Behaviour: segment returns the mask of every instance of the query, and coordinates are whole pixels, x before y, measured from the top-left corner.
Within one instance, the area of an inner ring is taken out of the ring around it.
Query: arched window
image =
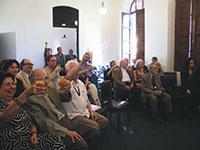
[[[130,8],[129,13],[122,13],[122,54],[121,54],[123,58],[129,58],[129,60],[137,58],[144,58],[144,0],[133,0],[130,6]]]

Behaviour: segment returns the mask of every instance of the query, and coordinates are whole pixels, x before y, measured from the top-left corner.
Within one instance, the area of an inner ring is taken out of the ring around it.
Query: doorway
[[[77,57],[78,60],[79,58],[79,11],[78,9],[66,6],[56,6],[58,7],[53,7],[53,48],[54,50],[58,48],[57,47],[61,46],[63,50],[63,54],[68,54],[68,50],[71,49],[72,49],[74,53]]]

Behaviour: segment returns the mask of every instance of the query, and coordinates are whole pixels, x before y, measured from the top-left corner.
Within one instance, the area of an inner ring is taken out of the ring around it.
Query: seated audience
[[[87,92],[87,93],[90,97],[93,104],[97,105],[101,105],[100,99],[99,99],[97,87],[92,83],[90,82],[88,76],[85,74],[80,74],[79,78],[85,85]]]
[[[158,58],[155,56],[153,56],[151,60],[151,62],[148,66],[149,69],[150,67],[150,65],[158,61]]]
[[[96,85],[97,88],[98,86],[98,78],[96,69],[95,65],[94,67],[92,63],[93,55],[92,51],[89,51],[87,52],[90,57],[90,60],[86,63],[81,66],[81,69],[80,74],[85,73],[86,73],[88,77],[90,82]]]
[[[2,150],[19,149],[24,149],[29,150],[34,149],[47,150],[47,149],[51,150],[58,149],[63,150],[65,149],[62,141],[60,137],[54,132],[47,132],[39,133],[29,114],[23,106],[22,106],[25,102],[28,93],[24,92],[17,98],[13,97],[16,91],[15,78],[11,73],[1,72],[0,73],[0,140],[0,149]]]
[[[74,121],[81,122],[87,125],[100,131],[100,129],[104,127],[108,122],[107,118],[93,111],[90,103],[87,96],[87,92],[86,88],[84,84],[80,79],[79,81],[79,74],[77,71],[77,74],[72,78],[70,91],[71,95],[71,101],[67,102],[64,102],[63,104],[67,112],[69,118],[73,120]],[[79,64],[78,63],[76,60],[72,60],[67,62],[66,67],[67,71],[70,71]]]
[[[25,59],[22,60],[20,64],[21,71],[18,73],[16,77],[22,81],[23,82],[23,86],[27,89],[31,87],[32,86],[30,82],[30,74],[33,68],[33,64],[30,60],[25,58]]]
[[[8,59],[10,60],[7,60],[4,64],[2,68],[2,70],[6,72],[10,72],[12,74],[16,77],[17,73],[18,75],[19,70],[19,66],[20,66],[17,60],[13,59]],[[16,92],[14,96],[14,97],[18,97],[25,89],[25,88],[22,81],[20,79],[16,78],[15,77],[16,87]]]
[[[165,108],[165,114],[164,119],[167,121],[171,121],[170,116],[171,111],[172,113],[171,96],[166,93],[164,88],[162,86],[159,74],[157,73],[158,71],[157,65],[154,63],[150,65],[150,72],[144,76],[146,77],[142,79],[143,84],[142,93],[141,92],[142,99],[144,103],[149,103],[151,106],[152,122],[155,124],[159,123],[158,122],[158,103],[161,102],[164,104]],[[148,101],[150,102],[147,102]]]
[[[96,105],[101,105],[98,94],[98,90],[96,85],[89,80],[88,73],[95,69],[97,67],[95,67],[91,65],[85,65],[83,69],[83,65],[80,71],[79,72],[80,77],[79,78],[85,85],[88,93],[91,97],[92,102]],[[65,68],[66,70],[66,66],[65,64]]]
[[[127,65],[126,69],[130,72],[134,71],[133,70],[132,65],[131,67],[130,62],[128,58],[124,58],[125,61]]]
[[[141,82],[142,78],[145,78],[145,74],[147,73],[144,68],[144,63],[142,59],[138,59],[136,62],[136,67],[134,71],[133,72],[133,82],[135,83],[134,86],[136,88],[141,88],[142,86]]]
[[[188,85],[190,83],[188,83],[190,78],[192,74],[195,69],[195,63],[194,59],[190,58],[185,62],[185,63],[182,69],[181,74],[181,80],[182,86],[184,86],[186,90],[187,88],[189,91],[188,87],[189,89]]]
[[[104,80],[109,80],[113,81],[112,77],[112,73],[115,68],[117,67],[116,62],[117,61],[114,60],[110,61],[109,65],[111,66],[105,71],[104,72]]]
[[[185,102],[185,111],[183,111],[187,114],[185,115],[189,115],[189,112],[196,110],[197,110],[197,104],[196,97],[194,97],[194,96],[191,92],[190,85],[189,87],[190,83],[189,83],[193,72],[195,69],[195,63],[194,59],[190,58],[188,58],[185,63],[181,71],[181,80],[182,86],[184,90],[186,95]]]
[[[70,101],[70,96],[66,88],[64,93],[58,93],[58,92],[55,88],[48,86],[48,77],[46,72],[42,69],[37,69],[32,72],[31,76],[31,80],[32,84],[33,85],[37,87],[36,89],[37,89],[35,93],[38,93],[30,96],[28,101],[27,102],[27,106],[31,115],[35,120],[40,130],[51,130],[52,128],[57,131],[57,132],[63,139],[67,149],[74,149],[87,150],[88,148],[86,141],[90,141],[94,139],[98,134],[99,130],[89,126],[85,123],[76,121],[69,118],[68,119],[68,114],[65,110],[62,104],[62,102]],[[87,62],[88,58],[88,54],[85,54],[81,62],[69,72],[68,73],[67,77],[68,79],[72,79],[79,70],[81,65]]]
[[[195,104],[194,109],[195,111],[200,110],[200,101],[198,97],[199,97],[200,89],[200,77],[199,79],[200,75],[200,65],[196,68],[195,68],[191,75],[189,79],[188,86],[189,86],[189,90],[190,90],[192,99],[194,102],[194,106]]]
[[[55,54],[57,66],[59,66],[64,69],[66,61],[65,55],[62,53],[62,47],[58,47],[57,50],[57,54]]]
[[[134,71],[136,67],[136,63],[137,59],[135,58],[136,59],[132,59],[132,64],[133,62],[132,69]]]
[[[88,77],[90,82],[96,85],[97,88],[98,86],[98,77],[96,71],[96,67],[92,65],[92,59],[90,59],[89,62],[81,66],[81,69],[80,74],[86,73]]]
[[[159,61],[157,61],[153,64],[157,65],[158,71],[157,73],[161,76],[164,75],[164,71],[162,70],[161,65]]]
[[[53,86],[57,88],[58,87],[58,83],[59,73],[62,69],[61,67],[57,66],[56,61],[56,57],[54,55],[50,55],[47,59],[47,65],[44,69],[46,72],[49,78],[50,82],[50,86]]]
[[[133,80],[132,89],[133,87],[132,93],[136,103],[138,103],[141,99],[141,95],[142,83],[142,79],[145,79],[145,74],[147,73],[144,68],[144,63],[142,59],[137,59],[135,66],[135,70],[133,72]]]
[[[125,59],[121,59],[120,64],[120,66],[114,69],[114,71],[112,73],[112,77],[114,80],[114,91],[115,99],[120,100],[124,100],[128,98],[132,98],[130,96],[131,90],[132,74],[128,69],[127,71],[127,65],[128,65]]]

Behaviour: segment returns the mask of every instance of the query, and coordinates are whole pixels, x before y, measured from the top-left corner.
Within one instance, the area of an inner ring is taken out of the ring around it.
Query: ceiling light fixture
[[[100,15],[106,15],[107,11],[107,10],[104,6],[104,2],[102,0],[102,4],[100,9],[99,10]]]

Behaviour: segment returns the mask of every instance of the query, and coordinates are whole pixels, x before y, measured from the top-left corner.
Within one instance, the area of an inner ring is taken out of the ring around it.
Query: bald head
[[[42,69],[36,69],[32,71],[31,76],[31,82],[33,83],[37,80],[46,80],[48,78],[47,74],[44,69],[40,68]]]

